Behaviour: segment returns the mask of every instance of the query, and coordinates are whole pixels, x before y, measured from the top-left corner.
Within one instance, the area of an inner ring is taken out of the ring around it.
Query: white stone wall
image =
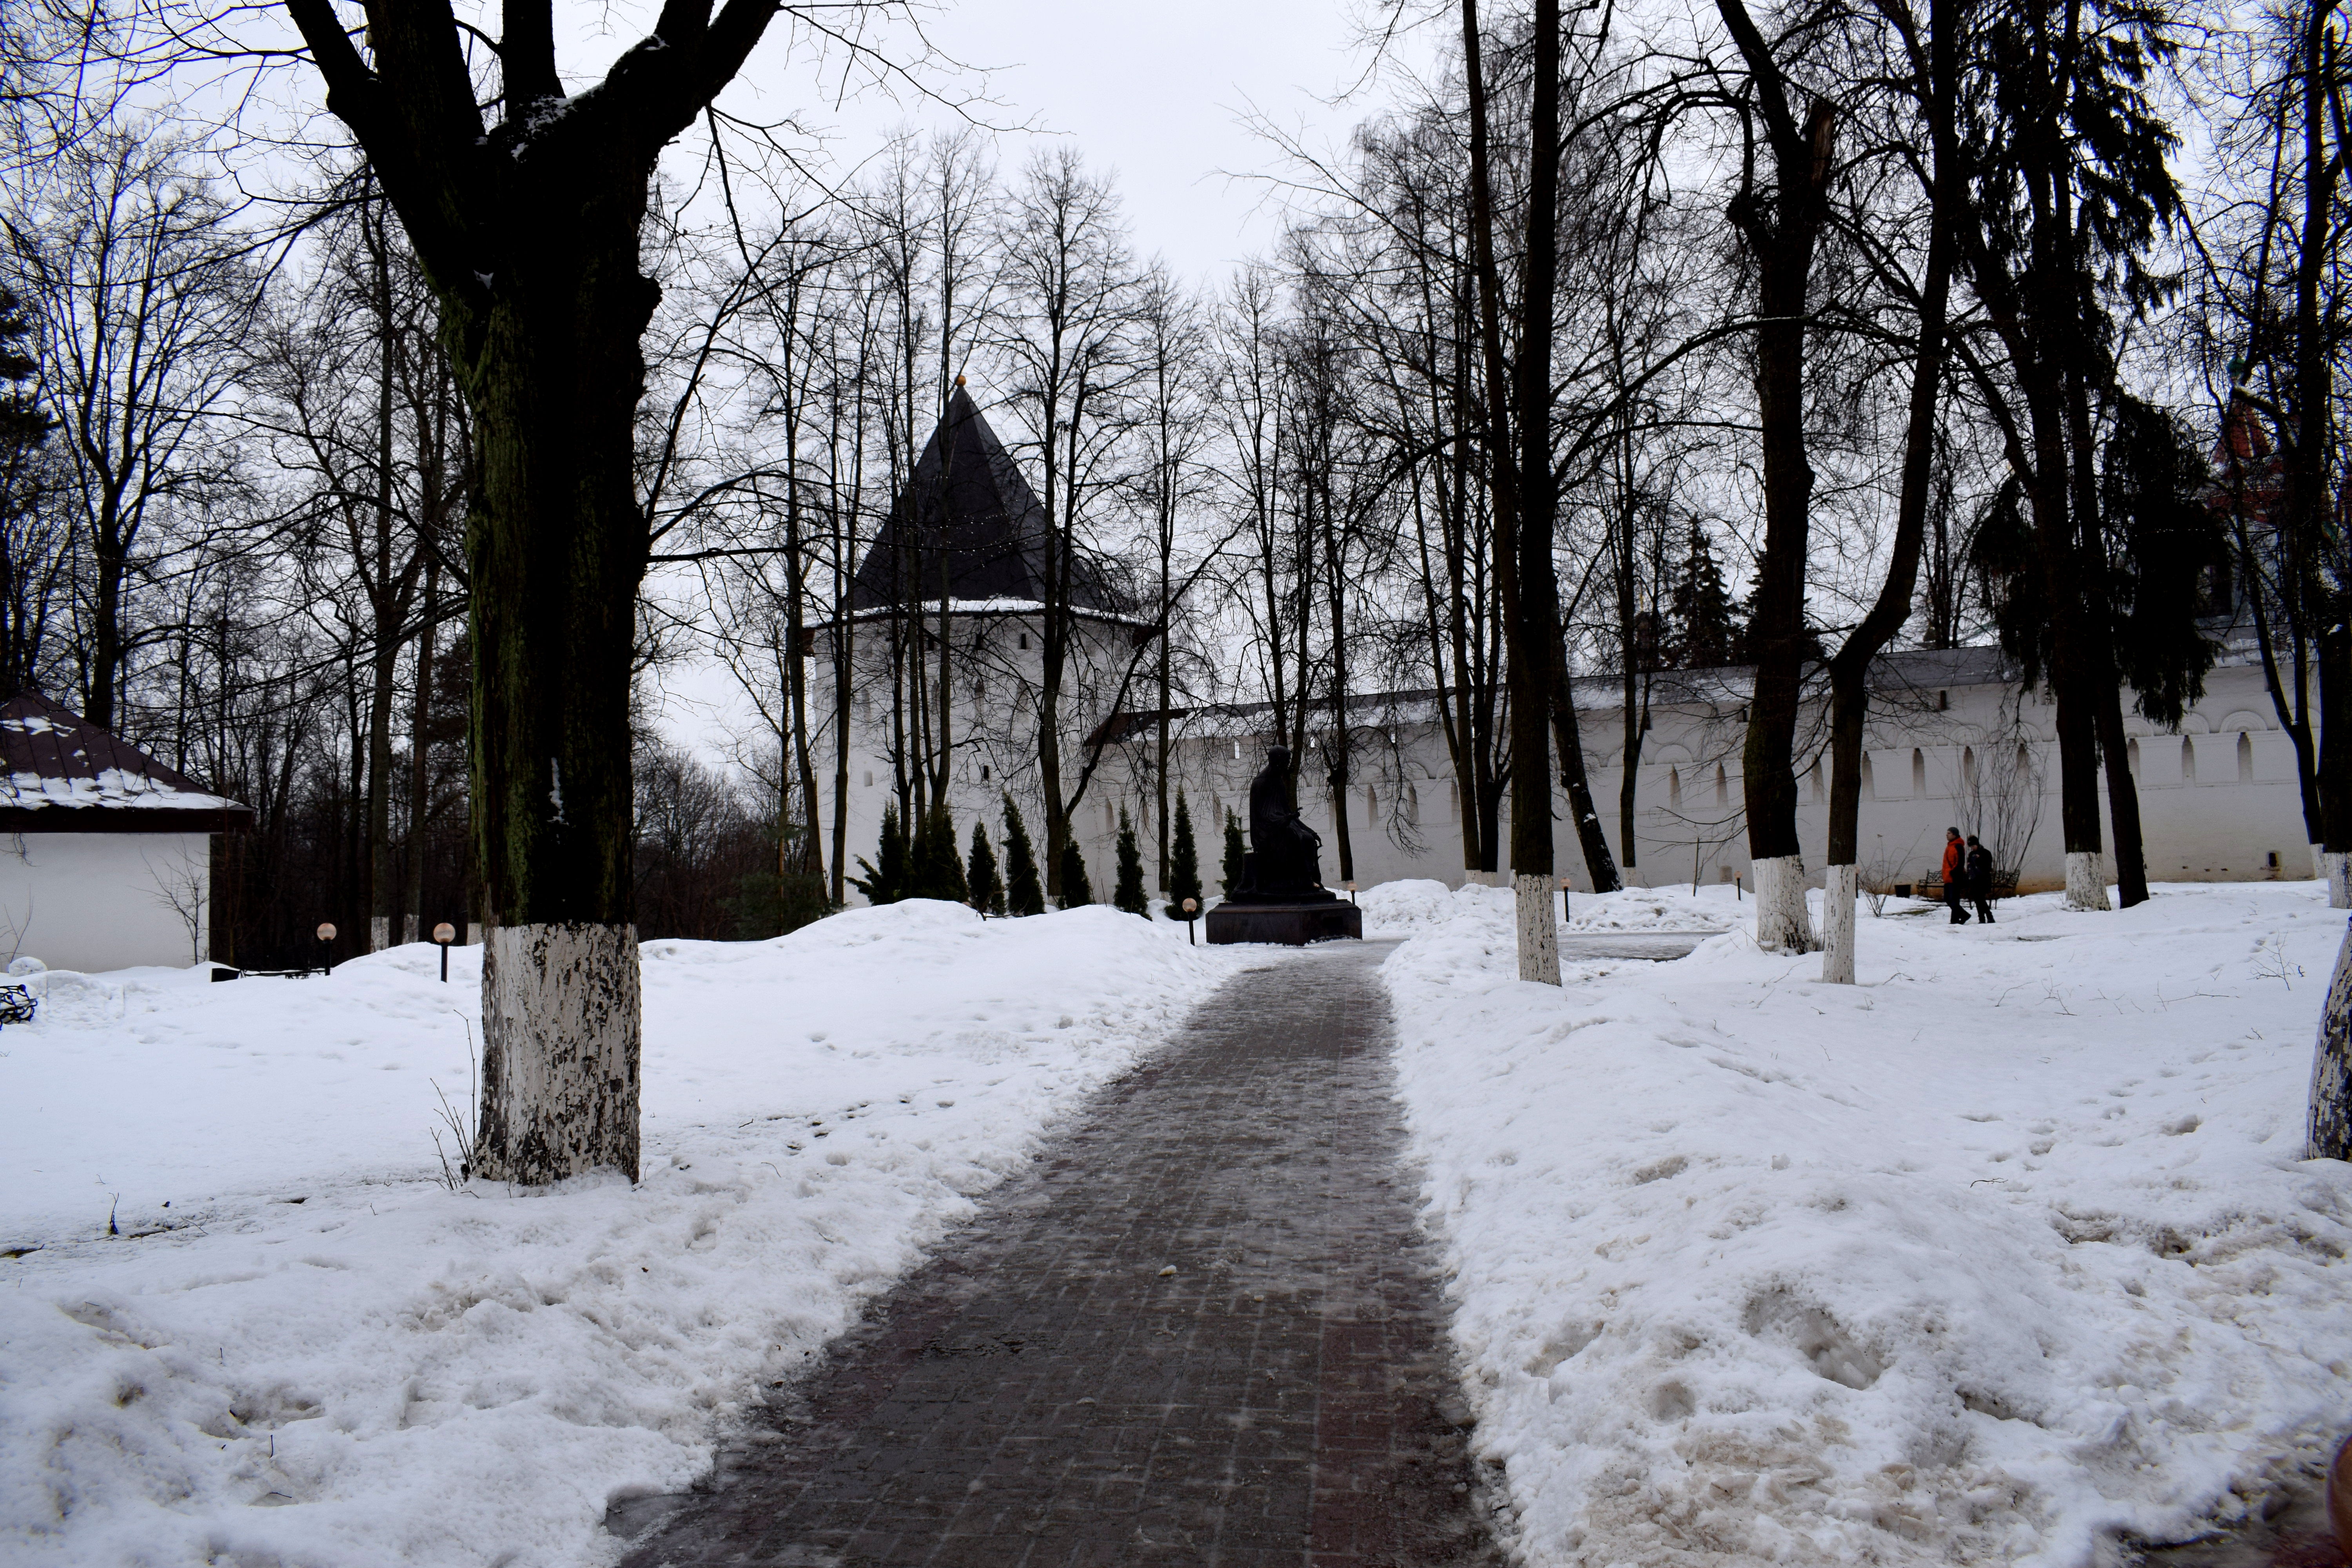
[[[1884,694],[1874,701],[1859,828],[1864,876],[1915,882],[1936,869],[1947,825],[1977,831],[1995,793],[1995,751],[2021,741],[2040,789],[2037,821],[2019,868],[2024,890],[2061,888],[2065,880],[2053,709],[2007,684],[1951,685]],[[2299,879],[2312,876],[2289,739],[2279,729],[2257,665],[2228,661],[2209,675],[2205,697],[2174,734],[2127,713],[2150,877],[2155,880]],[[1654,702],[1637,776],[1637,855],[1627,879],[1647,885],[1752,881],[1742,802],[1740,691],[1680,706]],[[1462,884],[1461,812],[1442,731],[1424,711],[1385,725],[1368,705],[1346,804],[1360,887],[1410,876]],[[1271,737],[1245,727],[1271,720],[1202,718],[1182,722],[1175,777],[1191,802],[1206,887],[1217,890],[1223,808],[1241,810]],[[1118,807],[1134,815],[1150,881],[1157,852],[1149,784],[1132,765],[1146,737],[1108,752],[1075,818],[1098,898],[1110,895]],[[985,813],[992,843],[1001,837],[1000,789],[1009,781],[1043,852],[1043,816],[1034,793],[1034,754],[1016,738],[961,761],[954,797],[962,845],[975,812]],[[1623,727],[1612,681],[1579,682],[1579,707],[1591,791],[1612,852],[1622,860],[1619,811]],[[1814,702],[1799,726],[1799,832],[1809,884],[1821,886],[1827,836],[1827,721]],[[848,852],[871,858],[892,779],[876,728],[859,724],[853,734]],[[1311,745],[1301,767],[1301,809],[1324,837],[1325,880],[1339,882],[1334,814],[1320,752]],[[1562,793],[1555,793],[1556,865],[1580,889],[1591,887]],[[1101,715],[1072,714],[1070,731],[1083,737]],[[1507,846],[1509,800],[1505,798],[1497,837]],[[1066,751],[1066,778],[1074,778],[1082,755]],[[1005,715],[990,721],[1012,738]]]
[[[0,957],[35,956],[51,968],[92,972],[151,965],[186,967],[209,953],[210,839],[206,834],[26,833],[0,836]]]

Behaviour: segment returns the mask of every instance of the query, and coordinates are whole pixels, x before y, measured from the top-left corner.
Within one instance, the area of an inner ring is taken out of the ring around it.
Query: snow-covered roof
[[[37,694],[26,693],[0,703],[0,832],[239,832],[252,825],[252,808],[210,792],[99,726]]]

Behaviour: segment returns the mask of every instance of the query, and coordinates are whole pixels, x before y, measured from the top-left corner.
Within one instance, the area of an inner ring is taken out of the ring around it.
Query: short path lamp
[[[447,960],[449,946],[454,941],[457,933],[453,925],[446,921],[436,924],[432,933],[433,940],[440,948],[440,981],[446,984],[447,979]]]
[[[337,928],[331,922],[321,922],[316,929],[316,937],[320,946],[322,971],[327,974],[331,975],[331,949],[330,945],[337,933]]]
[[[1188,946],[1195,945],[1194,930],[1194,921],[1198,908],[1197,899],[1187,897],[1181,904],[1188,934]]]
[[[1356,902],[1357,882],[1351,879],[1344,882],[1343,887],[1349,895],[1351,904]]]
[[[1564,925],[1570,920],[1570,896],[1571,887],[1570,879],[1564,875],[1559,878],[1559,886],[1562,897],[1562,911],[1561,918]]]

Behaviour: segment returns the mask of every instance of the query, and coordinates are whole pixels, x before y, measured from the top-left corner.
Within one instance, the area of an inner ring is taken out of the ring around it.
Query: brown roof
[[[238,832],[252,826],[252,808],[215,794],[93,723],[37,694],[26,693],[0,704],[0,832]]]

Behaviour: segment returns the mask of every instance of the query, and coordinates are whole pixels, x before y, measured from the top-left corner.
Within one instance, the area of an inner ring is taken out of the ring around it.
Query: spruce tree
[[[1739,613],[1728,593],[1704,526],[1695,517],[1690,523],[1686,551],[1669,599],[1667,644],[1663,651],[1667,666],[1688,668],[1717,668],[1733,663],[1738,655],[1742,639]]]
[[[969,900],[973,908],[984,915],[1003,916],[1006,911],[1005,888],[998,868],[996,858],[985,834],[983,822],[976,818],[972,830],[966,878]]]
[[[967,902],[968,891],[962,866],[958,855],[950,807],[943,801],[926,813],[913,841],[910,896],[956,902]]]
[[[1003,798],[1006,872],[1005,906],[1008,912],[1015,917],[1043,914],[1046,910],[1042,881],[1023,818],[1008,792]]]
[[[1226,815],[1222,868],[1221,892],[1229,899],[1243,879],[1245,847],[1241,825],[1237,816],[1228,808]]]
[[[1203,902],[1197,848],[1187,801],[1180,792],[1174,814],[1167,912],[1173,919],[1191,919],[1182,907],[1187,899]]]
[[[1149,901],[1144,885],[1142,863],[1134,828],[1126,809],[1121,806],[1116,849],[1117,869],[1113,903],[1121,911],[1149,917]]]
[[[1062,909],[1068,910],[1093,903],[1094,900],[1083,854],[1073,837],[1065,841],[1061,854]]]
[[[880,829],[877,853],[878,866],[859,856],[856,861],[866,875],[848,879],[873,905],[895,903],[908,895],[908,846],[898,817],[895,803],[886,804]]]

